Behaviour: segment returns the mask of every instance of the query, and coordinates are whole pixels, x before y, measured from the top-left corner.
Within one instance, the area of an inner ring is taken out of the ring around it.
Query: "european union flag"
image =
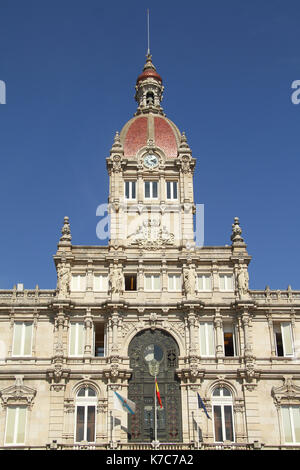
[[[210,416],[209,416],[205,406],[198,392],[197,391],[198,401],[198,406],[199,408],[203,408],[204,411],[208,419],[211,419]]]

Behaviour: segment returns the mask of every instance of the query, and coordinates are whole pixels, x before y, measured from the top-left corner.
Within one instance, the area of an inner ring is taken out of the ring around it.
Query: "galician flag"
[[[114,393],[114,409],[116,409],[122,411],[126,411],[126,412],[131,414],[135,414],[136,406],[136,404],[132,401],[121,396],[119,393],[115,392]]]
[[[163,407],[161,399],[158,385],[157,380],[155,377],[155,382],[156,394],[158,402],[160,406],[160,408],[164,408]]]

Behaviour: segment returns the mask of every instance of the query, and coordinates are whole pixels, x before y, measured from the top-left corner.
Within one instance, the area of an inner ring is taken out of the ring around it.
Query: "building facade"
[[[279,291],[250,289],[248,271],[250,260],[238,218],[233,220],[230,246],[198,246],[195,242],[195,206],[193,186],[193,174],[196,162],[185,136],[166,116],[161,106],[163,85],[148,53],[145,66],[136,83],[137,114],[115,136],[107,163],[109,186],[108,212],[110,217],[110,239],[107,246],[77,246],[72,244],[69,218],[65,217],[61,235],[54,258],[57,274],[57,288],[53,290],[27,290],[21,285],[0,292],[0,448],[23,449],[148,449],[154,444],[154,424],[155,376],[158,382],[163,408],[157,411],[157,437],[161,449],[272,449],[295,448],[300,445],[300,366],[297,346],[300,340],[300,292],[290,289]],[[137,404],[133,416],[115,408],[115,391]]]

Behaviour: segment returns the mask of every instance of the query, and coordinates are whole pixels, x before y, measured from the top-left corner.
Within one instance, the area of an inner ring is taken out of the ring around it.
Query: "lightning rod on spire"
[[[151,55],[150,54],[150,29],[149,24],[150,26],[149,15],[149,9],[147,9],[147,41],[148,43],[147,56]]]

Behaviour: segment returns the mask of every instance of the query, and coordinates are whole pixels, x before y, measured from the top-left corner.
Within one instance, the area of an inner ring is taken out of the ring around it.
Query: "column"
[[[112,347],[111,351],[116,352],[117,352],[119,348],[118,343],[118,325],[119,319],[118,312],[115,310],[112,315],[111,321],[112,323]]]
[[[223,336],[223,325],[222,318],[220,313],[220,309],[219,308],[215,310],[214,324],[216,332],[216,355],[219,359],[223,357],[224,355],[224,351],[223,347],[224,343]]]
[[[270,342],[271,350],[271,356],[274,357],[276,356],[276,347],[274,339],[274,333],[273,326],[272,313],[270,312],[269,311],[266,315],[268,323],[269,333]]]
[[[166,260],[162,260],[162,267],[161,271],[162,275],[162,292],[167,292],[168,290],[168,280],[167,265]]]
[[[249,326],[250,320],[248,312],[244,312],[242,316],[242,320],[244,332],[244,355],[251,354],[252,350],[252,347],[250,343],[249,332]]]
[[[91,356],[92,354],[92,350],[93,340],[92,336],[93,324],[91,313],[91,309],[89,307],[86,311],[86,314],[84,318],[85,330],[85,339],[84,352],[84,356]]]
[[[195,337],[195,314],[193,309],[191,309],[188,315],[189,331],[190,341],[189,350],[190,356],[191,354],[195,354],[197,353]]]

